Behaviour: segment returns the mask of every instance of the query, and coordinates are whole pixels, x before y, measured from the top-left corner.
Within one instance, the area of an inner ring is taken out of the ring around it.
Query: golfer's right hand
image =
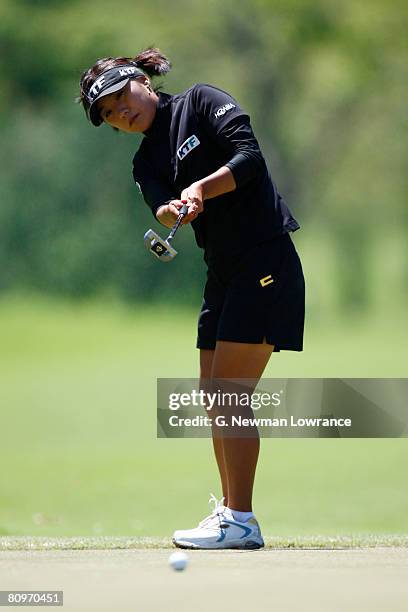
[[[168,228],[172,227],[178,218],[179,212],[183,205],[188,202],[185,200],[173,200],[162,206],[156,211],[156,218],[160,223]],[[195,204],[191,204],[187,207],[189,208],[188,213],[183,219],[182,224],[186,224],[190,222],[196,218],[197,214],[196,210],[197,206]]]

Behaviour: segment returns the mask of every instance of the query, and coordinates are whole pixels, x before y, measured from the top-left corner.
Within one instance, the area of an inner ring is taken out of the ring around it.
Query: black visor
[[[121,89],[126,86],[130,79],[140,76],[145,76],[144,72],[133,65],[128,64],[127,64],[110,69],[101,74],[94,82],[87,95],[89,106],[87,110],[88,117],[94,126],[98,126],[103,123],[98,110],[96,102],[103,97]]]

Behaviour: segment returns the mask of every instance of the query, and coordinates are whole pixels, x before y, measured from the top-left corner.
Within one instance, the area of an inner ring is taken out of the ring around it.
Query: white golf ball
[[[169,558],[169,564],[173,569],[177,571],[181,571],[185,569],[187,565],[188,561],[188,557],[186,553],[179,551],[172,553]]]

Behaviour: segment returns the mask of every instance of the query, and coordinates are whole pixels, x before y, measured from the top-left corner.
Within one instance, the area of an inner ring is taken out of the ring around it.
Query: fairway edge
[[[148,537],[94,537],[90,536],[78,537],[43,537],[21,536],[0,536],[0,551],[26,550],[95,550],[132,549],[171,549],[173,546],[170,538]],[[364,535],[342,536],[304,536],[282,537],[277,536],[265,538],[265,549],[340,549],[386,547],[408,547],[408,535],[396,534],[389,535]]]

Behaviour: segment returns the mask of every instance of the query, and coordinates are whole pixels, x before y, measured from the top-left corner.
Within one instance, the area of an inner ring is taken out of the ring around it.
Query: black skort
[[[302,351],[305,308],[305,285],[301,263],[289,233],[285,234],[270,241],[259,244],[240,260],[234,273],[229,279],[222,278],[213,268],[208,270],[203,302],[199,318],[197,348],[214,350],[218,340],[225,341],[256,344],[265,342],[275,346],[274,352],[285,350]]]

